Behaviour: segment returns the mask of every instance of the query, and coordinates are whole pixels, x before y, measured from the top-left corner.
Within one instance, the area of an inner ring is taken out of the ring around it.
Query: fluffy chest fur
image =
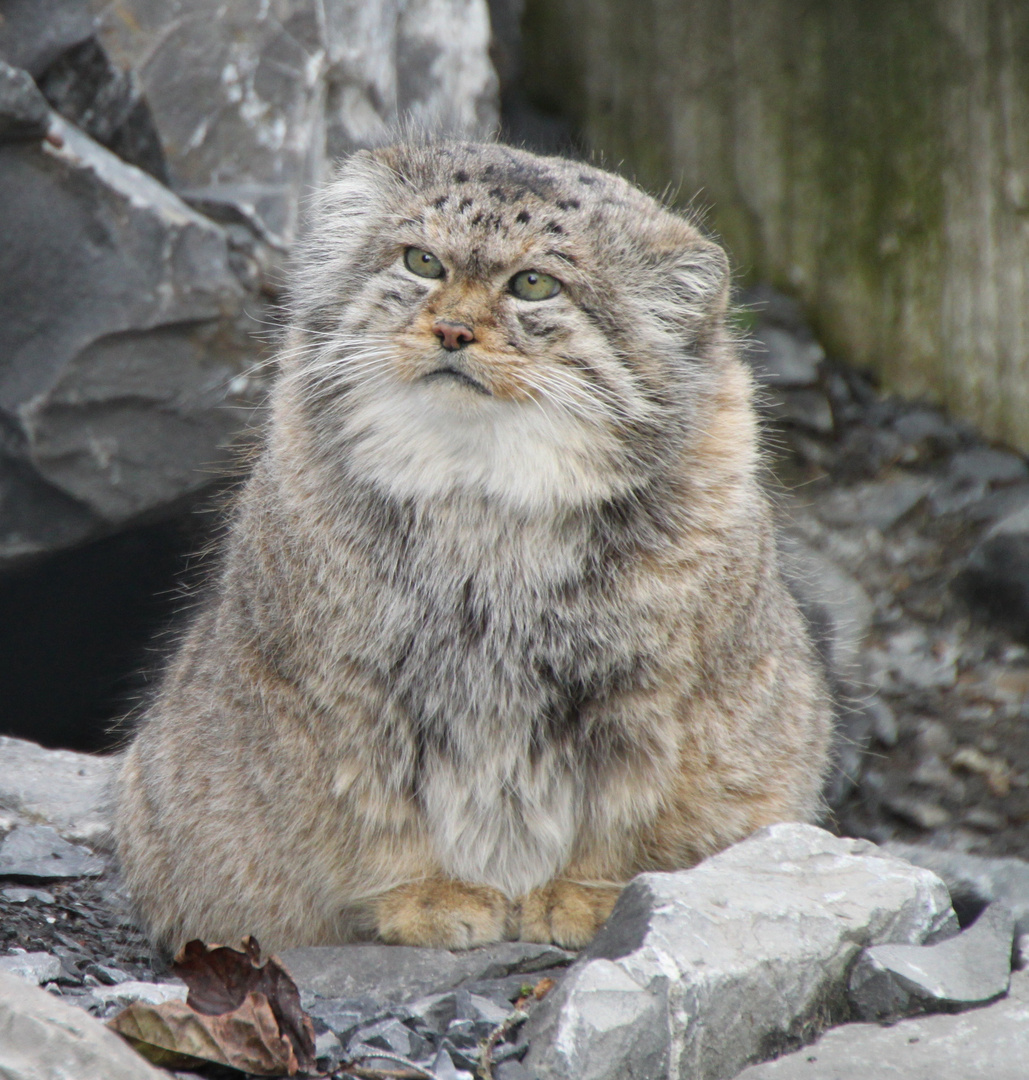
[[[380,772],[383,786],[409,792],[420,812],[434,851],[449,874],[518,896],[550,879],[569,858],[584,821],[605,814],[624,823],[639,807],[621,802],[615,789],[633,751],[641,745],[639,726],[647,717],[620,715],[616,700],[655,677],[662,642],[645,594],[631,599],[633,562],[601,536],[610,525],[590,513],[520,516],[488,499],[452,498],[427,506],[397,503],[369,487],[352,486],[344,527],[334,529],[315,572],[325,608],[313,619],[309,601],[303,608],[316,641],[293,628],[319,697],[327,702],[340,696],[335,674],[358,666],[377,686],[382,699],[367,767]],[[670,734],[664,761],[646,739],[646,769],[655,774],[673,768],[674,739]],[[310,596],[314,590],[310,579],[300,587]]]

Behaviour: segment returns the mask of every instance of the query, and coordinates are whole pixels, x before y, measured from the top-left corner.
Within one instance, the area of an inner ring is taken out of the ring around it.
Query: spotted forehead
[[[559,235],[566,230],[562,222],[567,215],[596,217],[605,210],[651,201],[620,178],[586,166],[556,158],[543,158],[506,147],[470,144],[431,148],[399,149],[392,164],[404,182],[411,200],[425,210],[460,216],[465,223],[486,232],[533,224],[540,230]]]

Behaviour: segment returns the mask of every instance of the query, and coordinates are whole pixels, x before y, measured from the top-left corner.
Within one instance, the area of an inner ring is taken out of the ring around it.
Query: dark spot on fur
[[[470,576],[466,581],[463,588],[459,614],[462,629],[467,639],[474,644],[482,640],[488,628],[490,617],[489,603],[477,596],[474,579]]]
[[[438,209],[442,209],[446,205],[449,200],[449,195],[443,194],[435,199],[432,205]]]
[[[531,215],[527,211],[523,210],[518,213],[516,217],[516,221],[523,224],[528,224],[531,220]]]
[[[465,170],[461,169],[456,172],[453,178],[456,183],[466,183],[469,179],[469,174]]]
[[[497,201],[505,205],[509,200],[510,196],[504,189],[498,186],[489,189],[488,194]]]
[[[479,225],[483,221],[485,216],[481,210],[471,220],[471,225]]]
[[[545,228],[548,232],[555,234],[563,234],[564,230],[562,226],[556,222],[552,221],[546,223]]]
[[[459,204],[458,210],[463,213],[466,210],[473,205],[474,201],[471,197],[464,197]]]
[[[568,200],[558,200],[556,204],[560,210],[578,209],[580,206],[579,200],[570,199]]]
[[[598,181],[594,178],[585,174],[581,174],[577,177],[580,183],[587,186],[594,186]]]

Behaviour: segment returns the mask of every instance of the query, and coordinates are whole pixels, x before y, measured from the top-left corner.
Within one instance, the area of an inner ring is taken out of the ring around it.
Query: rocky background
[[[185,1007],[186,987],[150,950],[133,924],[110,859],[106,791],[113,758],[38,746],[110,750],[120,736],[112,725],[142,695],[186,586],[203,576],[192,556],[209,538],[248,428],[258,422],[290,242],[303,226],[304,197],[340,153],[379,141],[404,122],[480,137],[496,130],[538,149],[589,152],[567,119],[538,112],[523,90],[525,70],[540,71],[540,58],[521,51],[517,0],[291,0],[4,0],[0,5],[0,734],[0,786],[0,1075],[27,1078],[62,1057],[75,1080],[159,1075],[97,1024],[129,1005]],[[827,790],[826,829],[777,827],[684,874],[644,876],[628,890],[610,924],[584,954],[513,944],[462,954],[362,946],[284,955],[317,1036],[318,1069],[340,1075],[523,1080],[527,1077],[854,1077],[887,1060],[899,1075],[1022,1077],[1029,1054],[1029,982],[1029,724],[1029,466],[1023,456],[925,403],[893,397],[822,344],[796,300],[764,284],[739,290],[736,319],[757,377],[790,575],[834,671],[841,708],[837,769]]]

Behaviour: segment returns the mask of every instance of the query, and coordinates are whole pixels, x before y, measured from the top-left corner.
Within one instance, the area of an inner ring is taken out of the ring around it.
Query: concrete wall
[[[678,202],[694,204],[731,250],[742,279],[766,279],[802,298],[826,345],[842,358],[877,371],[887,385],[907,395],[935,399],[996,437],[1029,451],[1029,4],[1016,0],[528,0],[526,19],[526,70],[534,100],[572,114],[588,144],[653,191],[675,185]]]

